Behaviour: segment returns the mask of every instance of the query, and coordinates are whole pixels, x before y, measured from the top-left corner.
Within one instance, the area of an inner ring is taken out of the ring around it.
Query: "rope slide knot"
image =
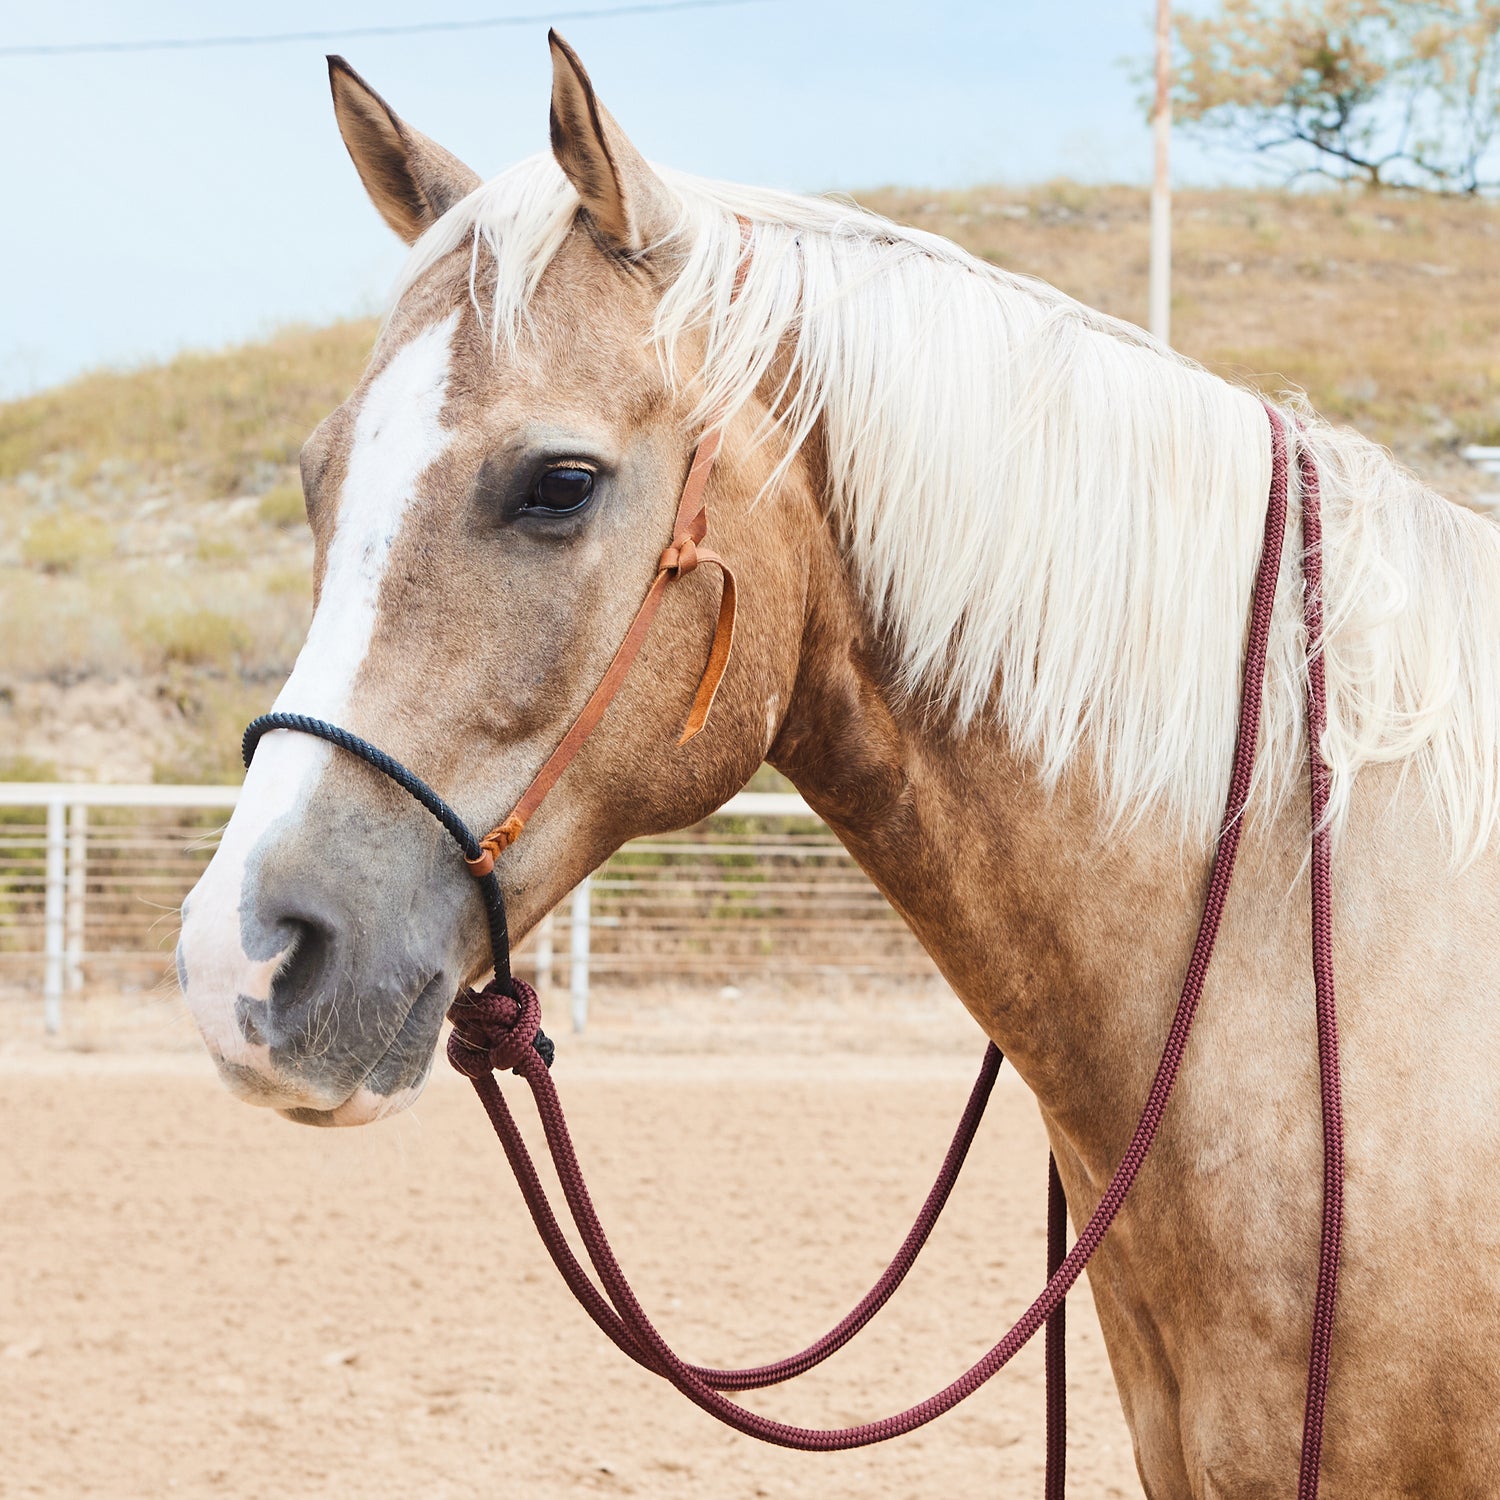
[[[511,976],[509,994],[494,979],[481,991],[461,990],[447,1013],[454,1028],[447,1042],[447,1055],[452,1067],[474,1081],[494,1072],[509,1070],[526,1077],[533,1055],[550,1068],[556,1050],[552,1041],[540,1031],[541,1007],[535,990],[522,979]]]

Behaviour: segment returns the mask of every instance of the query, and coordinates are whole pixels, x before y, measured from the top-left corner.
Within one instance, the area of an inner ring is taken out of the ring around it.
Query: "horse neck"
[[[910,926],[986,1033],[999,1045],[1085,1162],[1114,1153],[1133,1125],[1175,998],[1175,978],[1191,946],[1210,853],[1184,854],[1176,839],[1143,828],[1107,834],[1099,803],[1082,776],[1048,789],[997,726],[957,732],[894,687],[895,668],[830,541],[815,559],[796,688],[768,759],[791,779]]]

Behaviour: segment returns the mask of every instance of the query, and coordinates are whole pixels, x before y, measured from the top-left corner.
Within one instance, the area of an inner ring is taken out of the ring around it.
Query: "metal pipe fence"
[[[550,989],[563,954],[575,1029],[586,1024],[591,980],[607,975],[622,982],[677,975],[708,983],[772,974],[932,974],[932,962],[824,824],[795,795],[743,793],[692,829],[631,842],[574,891],[519,947],[516,967]],[[0,988],[40,993],[48,1031],[61,1029],[65,998],[94,986],[130,989],[154,986],[170,974],[180,904],[210,858],[239,788],[0,782]]]
[[[1461,450],[1461,456],[1485,475],[1500,480],[1500,446],[1470,445]],[[1493,492],[1479,497],[1481,501],[1500,507],[1500,492]]]

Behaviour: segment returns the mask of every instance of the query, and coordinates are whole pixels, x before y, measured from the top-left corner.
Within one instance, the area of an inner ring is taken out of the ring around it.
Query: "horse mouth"
[[[335,1070],[335,1076],[319,1081],[309,1073],[306,1058],[279,1066],[275,1048],[260,1044],[255,1061],[232,1061],[212,1050],[222,1082],[242,1101],[271,1109],[294,1123],[328,1127],[370,1124],[407,1108],[419,1097],[428,1080],[447,1004],[448,981],[441,971],[421,988],[392,1035],[371,1061]]]
[[[278,1108],[278,1114],[295,1123],[326,1127],[370,1124],[407,1108],[419,1097],[428,1080],[447,1003],[449,983],[441,971],[422,987],[395,1034],[341,1101],[332,1107],[296,1106]]]

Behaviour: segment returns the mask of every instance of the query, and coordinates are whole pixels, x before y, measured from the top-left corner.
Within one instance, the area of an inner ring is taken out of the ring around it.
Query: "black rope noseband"
[[[478,859],[481,852],[478,839],[455,810],[424,781],[375,745],[333,724],[301,714],[274,712],[255,718],[244,731],[241,756],[248,770],[262,736],[273,730],[293,731],[317,737],[355,756],[400,786],[442,824],[468,861]],[[484,904],[498,989],[512,994],[509,933],[503,894],[494,870],[474,878]],[[555,1043],[539,1031],[533,1045],[549,1068],[555,1055]]]

